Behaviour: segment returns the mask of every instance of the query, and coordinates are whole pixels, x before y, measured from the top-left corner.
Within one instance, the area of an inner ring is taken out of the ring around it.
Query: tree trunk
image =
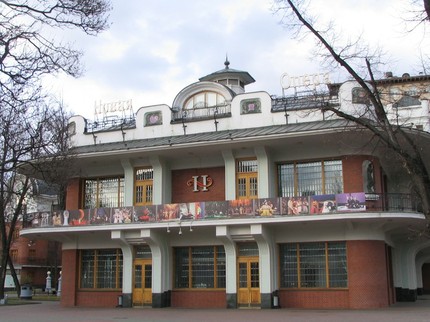
[[[15,288],[15,289],[17,293],[18,298],[20,297],[20,293],[21,289],[19,280],[17,276],[16,271],[14,267],[13,263],[10,257],[9,256],[8,264],[9,262],[9,266],[13,280],[14,280]]]

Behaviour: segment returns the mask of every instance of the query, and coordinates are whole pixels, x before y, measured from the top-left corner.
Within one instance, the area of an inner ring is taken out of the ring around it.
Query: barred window
[[[83,209],[99,208],[106,207],[106,208],[115,207],[123,207],[124,201],[124,178],[120,177],[115,178],[93,179],[86,179],[84,182],[84,202]]]
[[[226,282],[225,255],[224,248],[221,246],[206,246],[202,247],[183,247],[175,248],[175,288],[225,288]]]
[[[123,263],[122,254],[119,249],[105,249],[101,250],[80,250],[80,289],[122,289],[122,275]]]
[[[316,243],[280,244],[281,287],[288,288],[346,288],[348,281],[347,267],[346,242],[317,242]]]
[[[278,166],[278,187],[280,197],[304,196],[328,194],[334,194],[343,193],[343,185],[342,162],[341,160],[330,160],[328,161],[316,161],[312,162],[280,164]]]

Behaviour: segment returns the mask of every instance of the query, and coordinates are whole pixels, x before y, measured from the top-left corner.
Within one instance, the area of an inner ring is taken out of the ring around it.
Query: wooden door
[[[255,257],[242,257],[238,259],[238,305],[243,307],[244,306],[250,307],[253,306],[260,306],[261,302],[261,299],[259,283],[259,259]]]
[[[147,259],[136,259],[134,262],[133,292],[133,306],[143,306],[152,304],[152,261]]]

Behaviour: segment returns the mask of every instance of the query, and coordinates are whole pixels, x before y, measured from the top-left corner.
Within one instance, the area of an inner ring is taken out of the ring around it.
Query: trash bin
[[[21,299],[32,299],[33,291],[32,286],[30,285],[21,285],[21,289],[20,296]]]
[[[277,290],[273,292],[273,308],[277,308],[281,307],[279,305],[279,295]]]
[[[118,295],[117,302],[117,307],[123,307],[123,295]]]

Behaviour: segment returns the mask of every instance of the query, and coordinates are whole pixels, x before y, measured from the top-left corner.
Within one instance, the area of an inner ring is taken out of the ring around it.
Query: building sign
[[[193,178],[186,182],[188,186],[193,187],[193,192],[197,192],[201,191],[205,192],[209,191],[208,188],[213,185],[213,181],[211,177],[207,175],[202,175],[200,176],[193,176],[191,177]]]
[[[101,116],[105,117],[108,116],[122,116],[128,114],[132,114],[133,112],[132,103],[132,99],[128,100],[106,103],[96,102],[95,105],[94,110],[94,114],[96,117]]]
[[[281,87],[284,89],[302,87],[316,87],[323,84],[330,84],[329,74],[327,73],[312,74],[308,75],[296,76],[291,76],[286,73],[281,75]]]

